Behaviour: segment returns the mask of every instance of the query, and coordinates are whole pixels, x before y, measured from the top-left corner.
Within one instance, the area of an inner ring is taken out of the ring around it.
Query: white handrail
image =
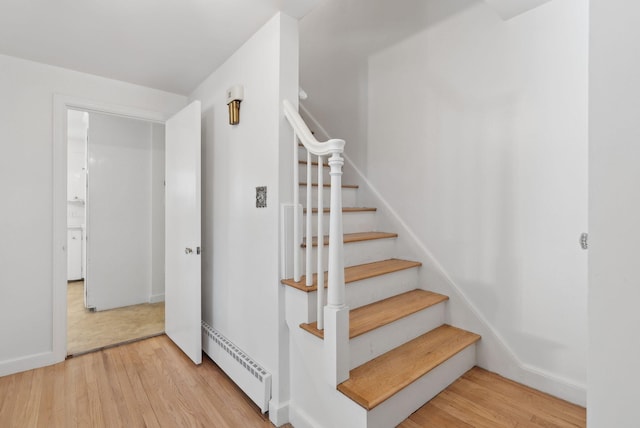
[[[342,221],[342,169],[344,161],[341,155],[344,151],[345,141],[340,139],[331,139],[320,143],[314,136],[298,112],[289,101],[283,100],[284,114],[294,131],[293,175],[294,207],[295,205],[293,242],[294,254],[294,281],[301,282],[301,270],[300,249],[302,242],[300,234],[301,222],[299,169],[298,141],[300,141],[307,152],[306,161],[306,213],[307,217],[305,238],[306,246],[305,266],[306,286],[312,286],[314,269],[316,273],[317,294],[317,328],[322,331],[326,327],[324,344],[327,357],[326,364],[329,369],[329,379],[334,385],[348,378],[348,310],[345,299]],[[323,178],[324,156],[328,159],[331,181],[330,190],[328,268],[328,307],[324,307],[324,270],[323,266],[324,230],[323,223],[324,211],[323,200],[324,182]],[[313,189],[312,174],[313,160],[312,156],[316,156],[318,172],[317,193],[317,259],[315,269],[312,263],[313,240],[312,233],[312,193]],[[326,326],[324,320],[325,308],[329,315]]]
[[[288,100],[284,100],[283,103],[285,116],[293,128],[295,133],[303,145],[315,156],[326,156],[335,153],[343,153],[344,149],[345,141],[340,139],[331,139],[324,142],[320,142],[315,138],[298,112]]]

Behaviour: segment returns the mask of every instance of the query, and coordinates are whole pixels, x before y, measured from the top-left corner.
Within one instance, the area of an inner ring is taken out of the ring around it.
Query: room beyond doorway
[[[66,355],[75,355],[163,333],[164,325],[164,125],[146,120],[88,110],[67,108],[67,115],[67,254],[67,344]]]
[[[73,281],[68,283],[67,302],[68,324],[67,355],[78,355],[111,346],[162,334],[164,330],[164,302],[141,304],[97,312],[90,311],[84,307],[83,298],[84,281]]]

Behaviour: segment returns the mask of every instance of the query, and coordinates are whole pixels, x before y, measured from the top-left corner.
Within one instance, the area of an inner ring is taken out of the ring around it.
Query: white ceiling
[[[319,0],[0,0],[0,54],[18,57],[186,95],[222,63],[260,27],[279,10],[296,17],[305,15]]]

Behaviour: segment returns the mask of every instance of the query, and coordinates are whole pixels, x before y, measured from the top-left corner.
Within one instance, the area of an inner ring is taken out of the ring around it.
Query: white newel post
[[[349,312],[345,300],[342,211],[341,188],[343,160],[339,153],[334,152],[328,161],[330,167],[331,185],[330,208],[328,272],[328,293],[327,304],[324,310],[325,317],[324,334],[325,364],[327,369],[328,381],[335,386],[349,378]]]

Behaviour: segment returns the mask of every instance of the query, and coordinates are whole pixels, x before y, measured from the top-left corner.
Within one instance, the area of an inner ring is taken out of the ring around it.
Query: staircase
[[[281,282],[286,286],[286,321],[290,331],[291,387],[290,420],[295,427],[394,427],[475,365],[475,344],[481,339],[478,335],[446,324],[448,296],[428,291],[428,284],[418,283],[420,261],[397,258],[397,241],[403,238],[392,231],[378,231],[378,214],[375,207],[359,207],[358,184],[342,185],[342,218],[345,297],[348,308],[348,378],[333,386],[325,377],[326,363],[325,330],[318,329],[316,304],[319,291],[325,292],[327,280],[319,287],[316,266],[297,281],[292,277]],[[328,261],[328,236],[313,236],[311,240],[302,238],[301,251],[311,251],[315,261],[318,251],[323,251],[322,261]],[[329,181],[329,165],[311,164],[312,174],[306,175],[307,161],[300,161],[298,177],[316,177],[319,167],[323,169],[324,183]],[[303,210],[305,216],[313,216],[315,226],[319,215],[323,225],[327,225],[331,208]],[[300,182],[301,201],[306,193],[308,184]],[[306,159],[306,148],[300,147],[299,159]],[[318,185],[313,184],[313,201],[317,198]],[[322,270],[327,270],[327,263],[323,262]],[[326,207],[330,203],[322,197]],[[312,232],[317,235],[317,225]]]

